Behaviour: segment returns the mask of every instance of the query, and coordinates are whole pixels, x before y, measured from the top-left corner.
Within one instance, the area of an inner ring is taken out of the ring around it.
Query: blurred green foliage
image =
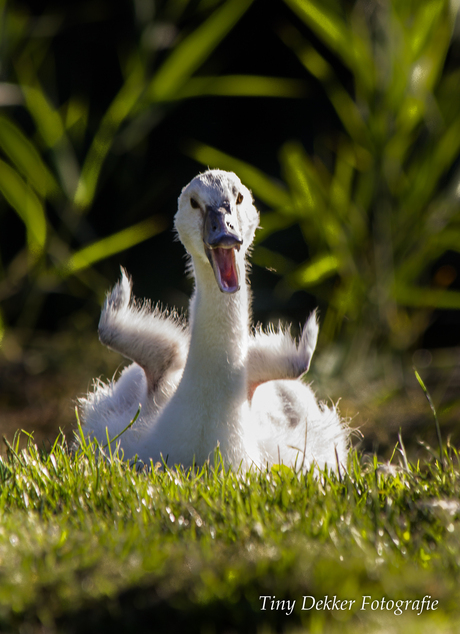
[[[262,111],[271,97],[305,97],[307,85],[311,86],[298,139],[286,141],[279,151],[281,180],[275,180],[248,158],[251,136],[242,146],[238,160],[227,148],[199,140],[189,145],[188,154],[206,166],[235,170],[265,208],[253,260],[259,266],[277,270],[280,279],[276,291],[281,304],[299,290],[313,292],[324,308],[322,336],[327,343],[339,338],[355,360],[384,345],[400,352],[419,344],[435,309],[460,310],[460,293],[452,283],[457,273],[454,267],[438,265],[442,256],[460,251],[460,71],[451,59],[456,40],[456,3],[447,0],[368,2],[359,1],[279,0],[275,9],[285,11],[281,20],[262,22],[270,11],[252,0],[127,0],[123,5],[132,15],[133,36],[118,46],[118,89],[107,93],[104,108],[94,109],[89,74],[87,91],[63,92],[55,39],[63,31],[70,9],[65,5],[36,15],[17,3],[0,0],[0,215],[16,213],[26,229],[21,245],[2,234],[0,244],[0,302],[21,296],[13,319],[33,326],[46,296],[56,292],[102,296],[111,283],[100,275],[100,262],[165,230],[171,220],[160,211],[139,217],[123,216],[122,224],[102,223],[95,211],[101,208],[100,191],[110,181],[115,197],[128,188],[114,167],[120,152],[135,154],[146,139],[155,144],[155,130],[179,103],[198,97],[258,97]],[[221,72],[219,46],[252,10],[252,23],[269,24],[295,64],[281,77],[272,77],[268,61],[265,74],[254,73],[254,50],[243,36],[248,74]],[[309,103],[314,100],[328,103],[337,120],[326,135],[309,116]],[[273,237],[292,227],[301,228],[303,253],[284,254]],[[0,333],[15,323],[5,309],[0,315]],[[207,105],[203,117],[212,131],[213,108]],[[314,131],[312,148],[305,149],[305,130]],[[101,21],[97,2],[88,20]],[[136,182],[132,183],[132,199],[142,198]],[[284,121],[269,121],[273,128],[283,129]],[[148,209],[156,207],[153,188]],[[240,122],[230,121],[229,136]]]
[[[98,194],[104,168],[110,171],[107,160],[121,136],[128,131],[134,145],[147,135],[168,113],[168,106],[180,100],[201,95],[243,95],[296,97],[303,91],[300,81],[263,76],[195,76],[197,71],[250,7],[252,0],[231,0],[198,3],[181,0],[168,0],[161,3],[145,0],[125,4],[135,15],[133,21],[138,33],[120,51],[121,84],[117,93],[108,96],[108,105],[95,123],[90,103],[89,70],[87,94],[75,93],[62,103],[55,68],[58,61],[53,42],[71,10],[67,4],[37,16],[19,4],[2,0],[0,6],[0,213],[4,216],[14,210],[25,226],[25,240],[13,254],[5,255],[8,240],[2,235],[0,255],[0,301],[22,292],[23,313],[29,313],[28,323],[34,326],[30,313],[38,315],[43,295],[57,290],[70,275],[100,297],[109,284],[94,269],[95,264],[165,230],[168,220],[159,213],[110,235],[100,235],[100,228],[93,226],[93,211],[98,204]],[[87,6],[82,21],[101,20]],[[0,311],[0,341],[7,324]]]
[[[201,163],[234,170],[273,211],[264,215],[253,259],[258,265],[275,267],[281,277],[278,289],[286,298],[297,289],[311,289],[328,304],[322,332],[323,339],[331,341],[341,332],[354,361],[385,341],[394,350],[407,350],[426,331],[433,309],[460,309],[460,292],[448,288],[456,275],[452,266],[433,276],[430,270],[445,252],[460,252],[460,70],[446,61],[456,37],[457,5],[446,0],[341,3],[337,0],[284,0],[293,11],[292,22],[281,25],[278,34],[302,64],[307,75],[327,97],[341,123],[343,131],[331,138],[317,140],[314,153],[307,152],[299,141],[289,141],[281,148],[279,157],[285,182],[277,184],[253,167],[210,146],[197,143],[189,151]],[[309,257],[301,264],[266,248],[263,242],[271,234],[298,223],[308,247]],[[310,38],[299,32],[298,17],[312,33]],[[315,121],[306,121],[304,125],[315,126]]]

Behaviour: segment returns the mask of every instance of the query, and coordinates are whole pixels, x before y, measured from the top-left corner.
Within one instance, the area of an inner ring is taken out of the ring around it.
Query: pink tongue
[[[235,265],[234,257],[234,253],[232,248],[227,249],[223,248],[215,248],[213,251],[215,262],[219,270],[222,286],[227,289],[236,289],[238,286],[238,278]]]

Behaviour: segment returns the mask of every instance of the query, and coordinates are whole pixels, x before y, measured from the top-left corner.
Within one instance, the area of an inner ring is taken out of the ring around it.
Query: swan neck
[[[225,360],[225,365],[236,366],[244,366],[246,360],[248,344],[248,326],[249,312],[248,289],[243,274],[240,281],[240,290],[232,294],[223,293],[218,289],[211,267],[195,267],[196,279],[196,290],[192,301],[191,318],[191,326],[192,332],[189,359],[193,359],[193,354],[197,353],[198,358],[203,359],[204,352],[208,363],[212,363],[214,358],[218,364]]]

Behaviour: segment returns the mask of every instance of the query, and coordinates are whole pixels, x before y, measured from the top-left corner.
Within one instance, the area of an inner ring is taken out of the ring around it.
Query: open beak
[[[219,208],[208,206],[204,220],[203,239],[206,254],[212,266],[219,289],[225,293],[234,293],[240,289],[238,267],[235,260],[235,249],[238,251],[243,241],[231,224],[231,217],[226,208]]]

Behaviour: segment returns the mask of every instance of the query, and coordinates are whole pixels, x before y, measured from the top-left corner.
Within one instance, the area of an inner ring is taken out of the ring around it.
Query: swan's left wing
[[[283,379],[297,379],[307,372],[315,349],[318,335],[318,326],[316,311],[311,314],[304,327],[298,345],[288,331],[280,329],[276,331],[272,330],[265,332],[259,328],[251,337],[248,355],[248,371],[249,393],[250,398],[258,385],[267,381]]]

